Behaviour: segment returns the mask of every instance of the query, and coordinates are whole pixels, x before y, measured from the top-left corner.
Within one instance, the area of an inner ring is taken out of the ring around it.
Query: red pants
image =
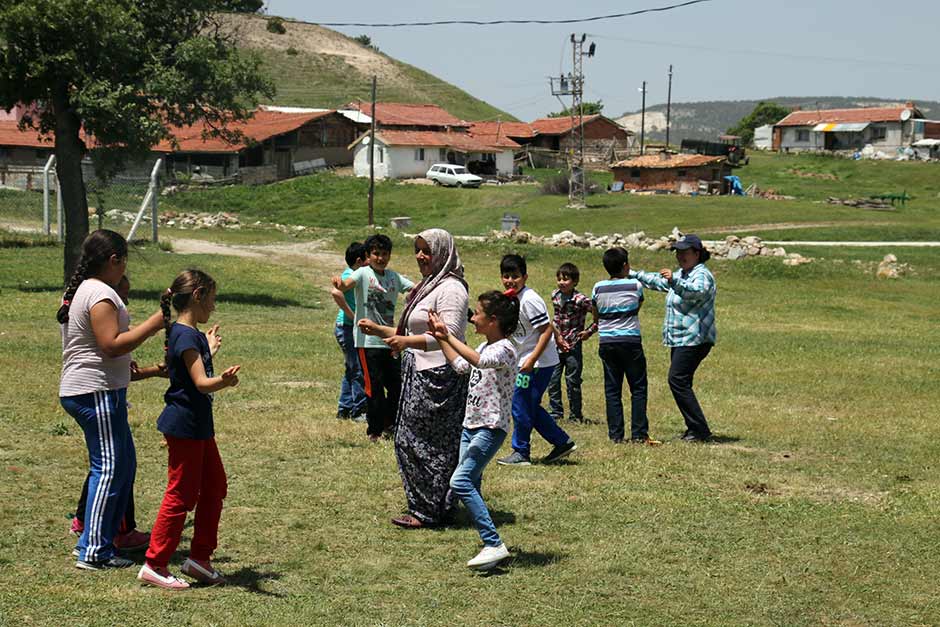
[[[179,543],[188,511],[196,509],[193,537],[191,542],[190,557],[195,560],[208,561],[217,545],[218,528],[223,501],[227,493],[227,480],[221,459],[214,438],[206,440],[181,439],[165,435],[168,446],[168,485],[157,517],[151,532],[150,544],[146,554],[146,561],[151,567],[166,568]]]

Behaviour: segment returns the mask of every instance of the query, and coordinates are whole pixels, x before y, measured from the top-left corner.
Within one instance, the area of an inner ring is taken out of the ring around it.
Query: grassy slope
[[[371,97],[371,76],[366,76],[337,56],[300,51],[295,55],[273,49],[255,49],[262,57],[265,68],[279,90],[272,102],[282,105],[334,108],[359,99],[367,102]],[[399,82],[395,84],[378,83],[377,96],[378,101],[412,103],[428,103],[437,104],[453,115],[469,121],[495,119],[515,121],[513,116],[418,68],[392,59],[399,72]]]
[[[399,531],[386,522],[403,504],[391,445],[368,445],[360,427],[332,419],[341,365],[331,334],[333,307],[320,287],[329,268],[271,266],[258,261],[213,257],[185,257],[145,250],[131,256],[132,312],[140,320],[176,271],[194,264],[209,270],[221,283],[217,313],[227,340],[218,365],[243,364],[242,386],[216,395],[217,429],[230,480],[217,561],[234,585],[173,596],[135,585],[132,572],[84,573],[71,567],[66,522],[86,466],[81,433],[56,403],[60,339],[51,318],[58,294],[59,252],[54,249],[0,249],[0,314],[5,322],[0,350],[0,540],[0,622],[11,624],[142,624],[158,616],[166,623],[369,625],[558,625],[864,625],[935,624],[940,612],[933,573],[940,555],[935,535],[940,483],[932,469],[939,454],[933,405],[940,392],[937,327],[921,323],[933,313],[927,293],[937,293],[940,263],[930,251],[910,251],[918,276],[885,283],[852,264],[825,263],[789,269],[770,259],[712,263],[719,285],[719,344],[696,378],[700,398],[724,444],[688,447],[674,441],[656,449],[607,444],[603,423],[570,428],[582,449],[566,465],[487,470],[486,497],[516,558],[503,576],[476,578],[462,566],[478,546],[476,533],[468,527],[419,533]],[[162,405],[160,382],[140,382],[131,389],[131,418],[138,449],[137,507],[142,526],[148,526],[158,508],[165,474],[165,451],[152,424]],[[641,314],[650,369],[650,422],[653,436],[671,437],[682,428],[665,384],[666,352],[657,342],[663,296],[651,293]],[[585,287],[600,276],[596,251],[526,248],[533,287],[547,294],[557,264],[569,258],[581,266]],[[495,285],[498,246],[460,244],[473,294]],[[586,352],[585,413],[603,420],[602,379],[593,344]],[[670,262],[667,253],[633,253],[634,265],[654,269]],[[160,341],[154,339],[136,352],[143,364],[161,358]],[[392,266],[409,273],[414,264],[398,252]],[[875,253],[833,250],[827,257]],[[535,455],[548,451],[536,437]]]
[[[442,226],[460,234],[481,234],[498,227],[501,215],[507,211],[522,215],[522,228],[544,236],[565,229],[600,233],[644,231],[657,237],[674,227],[709,235],[712,228],[774,223],[792,223],[791,230],[740,229],[739,234],[755,232],[769,239],[927,239],[940,240],[940,180],[936,163],[858,162],[820,157],[755,154],[749,166],[736,171],[746,186],[753,182],[763,188],[798,197],[793,201],[773,201],[755,198],[654,196],[600,194],[589,197],[587,210],[573,212],[564,208],[565,198],[542,195],[536,186],[485,187],[478,190],[446,189],[389,182],[378,183],[376,195],[376,220],[379,225],[398,215],[411,215],[415,228]],[[165,208],[205,211],[236,211],[247,219],[346,229],[358,229],[365,223],[367,184],[366,180],[321,174],[261,187],[237,187],[177,194],[162,201]],[[827,196],[856,197],[907,190],[915,199],[894,211],[876,211],[825,204]],[[799,223],[832,222],[832,226],[805,231]],[[833,175],[837,180],[801,177],[795,172]],[[610,180],[609,173],[593,174],[602,185]]]

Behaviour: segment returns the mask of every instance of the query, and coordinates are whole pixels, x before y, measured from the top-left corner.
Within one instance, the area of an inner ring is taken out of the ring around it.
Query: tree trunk
[[[62,83],[54,91],[52,101],[56,124],[55,131],[55,152],[59,191],[62,196],[65,219],[64,272],[64,283],[67,284],[81,256],[81,246],[89,231],[89,225],[86,193],[81,166],[85,148],[80,136],[81,122],[78,116],[71,106],[68,94],[68,85]]]

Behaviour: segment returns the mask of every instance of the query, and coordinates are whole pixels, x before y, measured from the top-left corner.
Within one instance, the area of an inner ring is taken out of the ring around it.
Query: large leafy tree
[[[754,130],[758,127],[768,124],[775,124],[788,115],[791,111],[787,108],[773,102],[767,102],[763,101],[758,103],[752,112],[743,118],[733,127],[727,130],[728,134],[740,136],[744,145],[749,145],[753,140],[754,134]]]
[[[261,96],[273,96],[273,86],[262,72],[260,58],[239,51],[215,11],[232,6],[228,0],[0,0],[0,107],[9,109],[18,103],[36,103],[38,111],[21,122],[44,136],[54,135],[58,177],[64,204],[66,233],[64,264],[66,282],[77,264],[82,241],[88,232],[88,215],[81,161],[90,150],[99,175],[114,174],[127,160],[143,157],[156,142],[168,137],[167,125],[188,125],[203,119],[214,133],[225,134],[225,124],[248,117]]]
[[[589,115],[599,114],[602,112],[604,105],[601,100],[595,102],[591,101],[582,101],[582,114],[586,116]],[[552,118],[563,117],[568,117],[571,115],[571,111],[570,107],[565,107],[562,111],[549,113],[548,117]]]

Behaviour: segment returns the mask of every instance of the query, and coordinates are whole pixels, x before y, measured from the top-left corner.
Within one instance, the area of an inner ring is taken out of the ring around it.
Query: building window
[[[882,140],[886,139],[887,132],[887,128],[884,126],[870,126],[870,140],[875,141]]]
[[[677,172],[677,176],[680,178],[686,177],[687,175],[687,170],[683,169],[679,169]]]
[[[424,161],[425,159],[425,149],[423,148],[416,148],[414,153],[414,157],[415,161]]]
[[[798,129],[796,132],[796,142],[809,142],[810,136],[810,131],[807,129]]]
[[[446,149],[444,148],[439,148],[438,155],[439,153],[438,160],[442,162],[446,161]]]
[[[641,173],[640,169],[636,168],[632,168],[630,176],[632,176],[630,177],[636,179],[640,178],[641,174]]]

